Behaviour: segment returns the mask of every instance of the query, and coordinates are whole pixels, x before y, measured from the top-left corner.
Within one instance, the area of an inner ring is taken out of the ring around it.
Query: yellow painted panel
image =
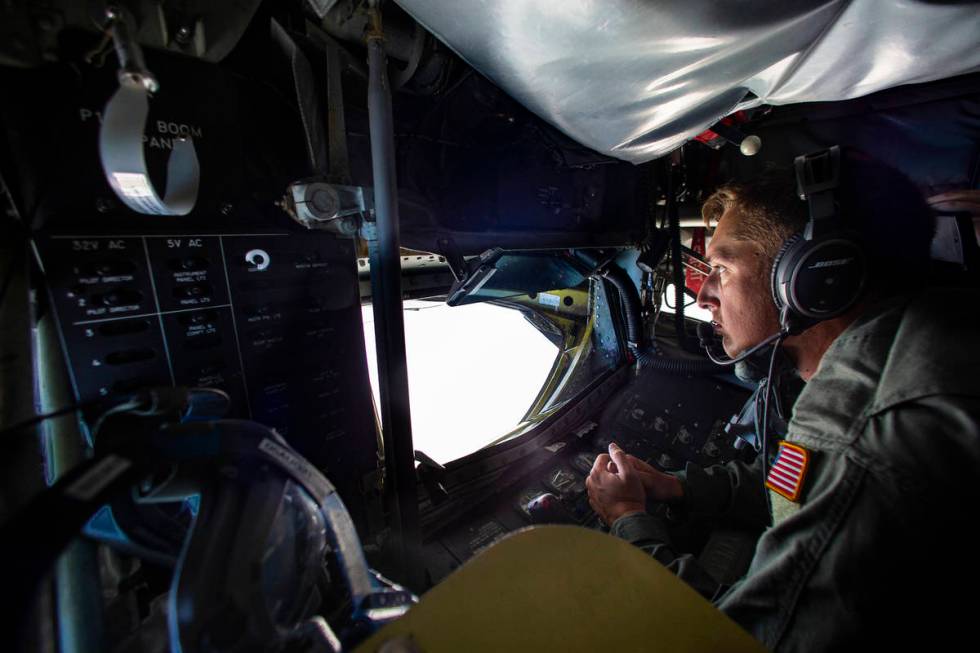
[[[593,530],[570,526],[542,526],[515,533],[478,555],[424,595],[419,604],[400,620],[388,625],[356,649],[360,653],[373,653],[394,637],[410,635],[417,649],[424,653],[460,652],[571,651],[641,651],[758,653],[765,650],[757,641],[646,553],[617,538]]]

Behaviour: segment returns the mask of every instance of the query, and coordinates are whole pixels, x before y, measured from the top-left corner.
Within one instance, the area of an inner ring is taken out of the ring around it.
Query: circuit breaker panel
[[[118,396],[142,387],[161,384],[221,388],[232,398],[232,416],[252,419],[274,428],[340,486],[349,485],[374,467],[376,440],[363,340],[353,243],[324,234],[279,232],[258,234],[49,235],[41,241],[41,255],[57,315],[76,393],[81,401]]]

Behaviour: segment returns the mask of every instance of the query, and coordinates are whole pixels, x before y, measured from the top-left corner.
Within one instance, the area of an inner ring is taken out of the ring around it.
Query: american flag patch
[[[808,467],[810,453],[807,450],[797,445],[783,441],[779,443],[779,450],[767,476],[766,487],[793,502],[798,501]]]

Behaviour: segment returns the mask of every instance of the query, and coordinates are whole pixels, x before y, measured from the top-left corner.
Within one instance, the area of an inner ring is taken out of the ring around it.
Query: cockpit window
[[[533,419],[549,414],[575,397],[601,375],[615,368],[621,360],[621,351],[612,318],[608,296],[603,285],[593,280],[585,283],[567,296],[574,297],[581,303],[580,310],[572,316],[565,316],[561,354],[555,362],[555,368],[549,380],[551,386],[543,388],[538,399],[525,417]]]
[[[511,430],[521,421],[551,370],[558,348],[514,308],[487,303],[450,307],[441,301],[409,300],[403,304],[414,447],[438,462],[445,463],[477,450]],[[362,308],[372,389],[377,403],[379,398],[372,306]]]
[[[491,445],[516,437],[575,397],[603,373],[618,366],[622,356],[605,293],[599,283],[587,279],[576,288],[530,294],[504,300],[451,307],[440,301],[408,300],[403,303],[414,447],[442,465]],[[379,403],[373,309],[365,304],[363,314],[368,364],[375,401]]]

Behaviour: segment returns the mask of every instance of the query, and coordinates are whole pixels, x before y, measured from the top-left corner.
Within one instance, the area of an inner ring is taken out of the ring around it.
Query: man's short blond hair
[[[775,258],[784,241],[803,229],[807,221],[806,204],[797,197],[792,172],[782,169],[770,169],[750,183],[729,183],[720,187],[706,199],[702,206],[702,216],[707,227],[716,226],[724,213],[732,208],[740,219],[733,235],[738,239],[757,242],[770,261]]]

